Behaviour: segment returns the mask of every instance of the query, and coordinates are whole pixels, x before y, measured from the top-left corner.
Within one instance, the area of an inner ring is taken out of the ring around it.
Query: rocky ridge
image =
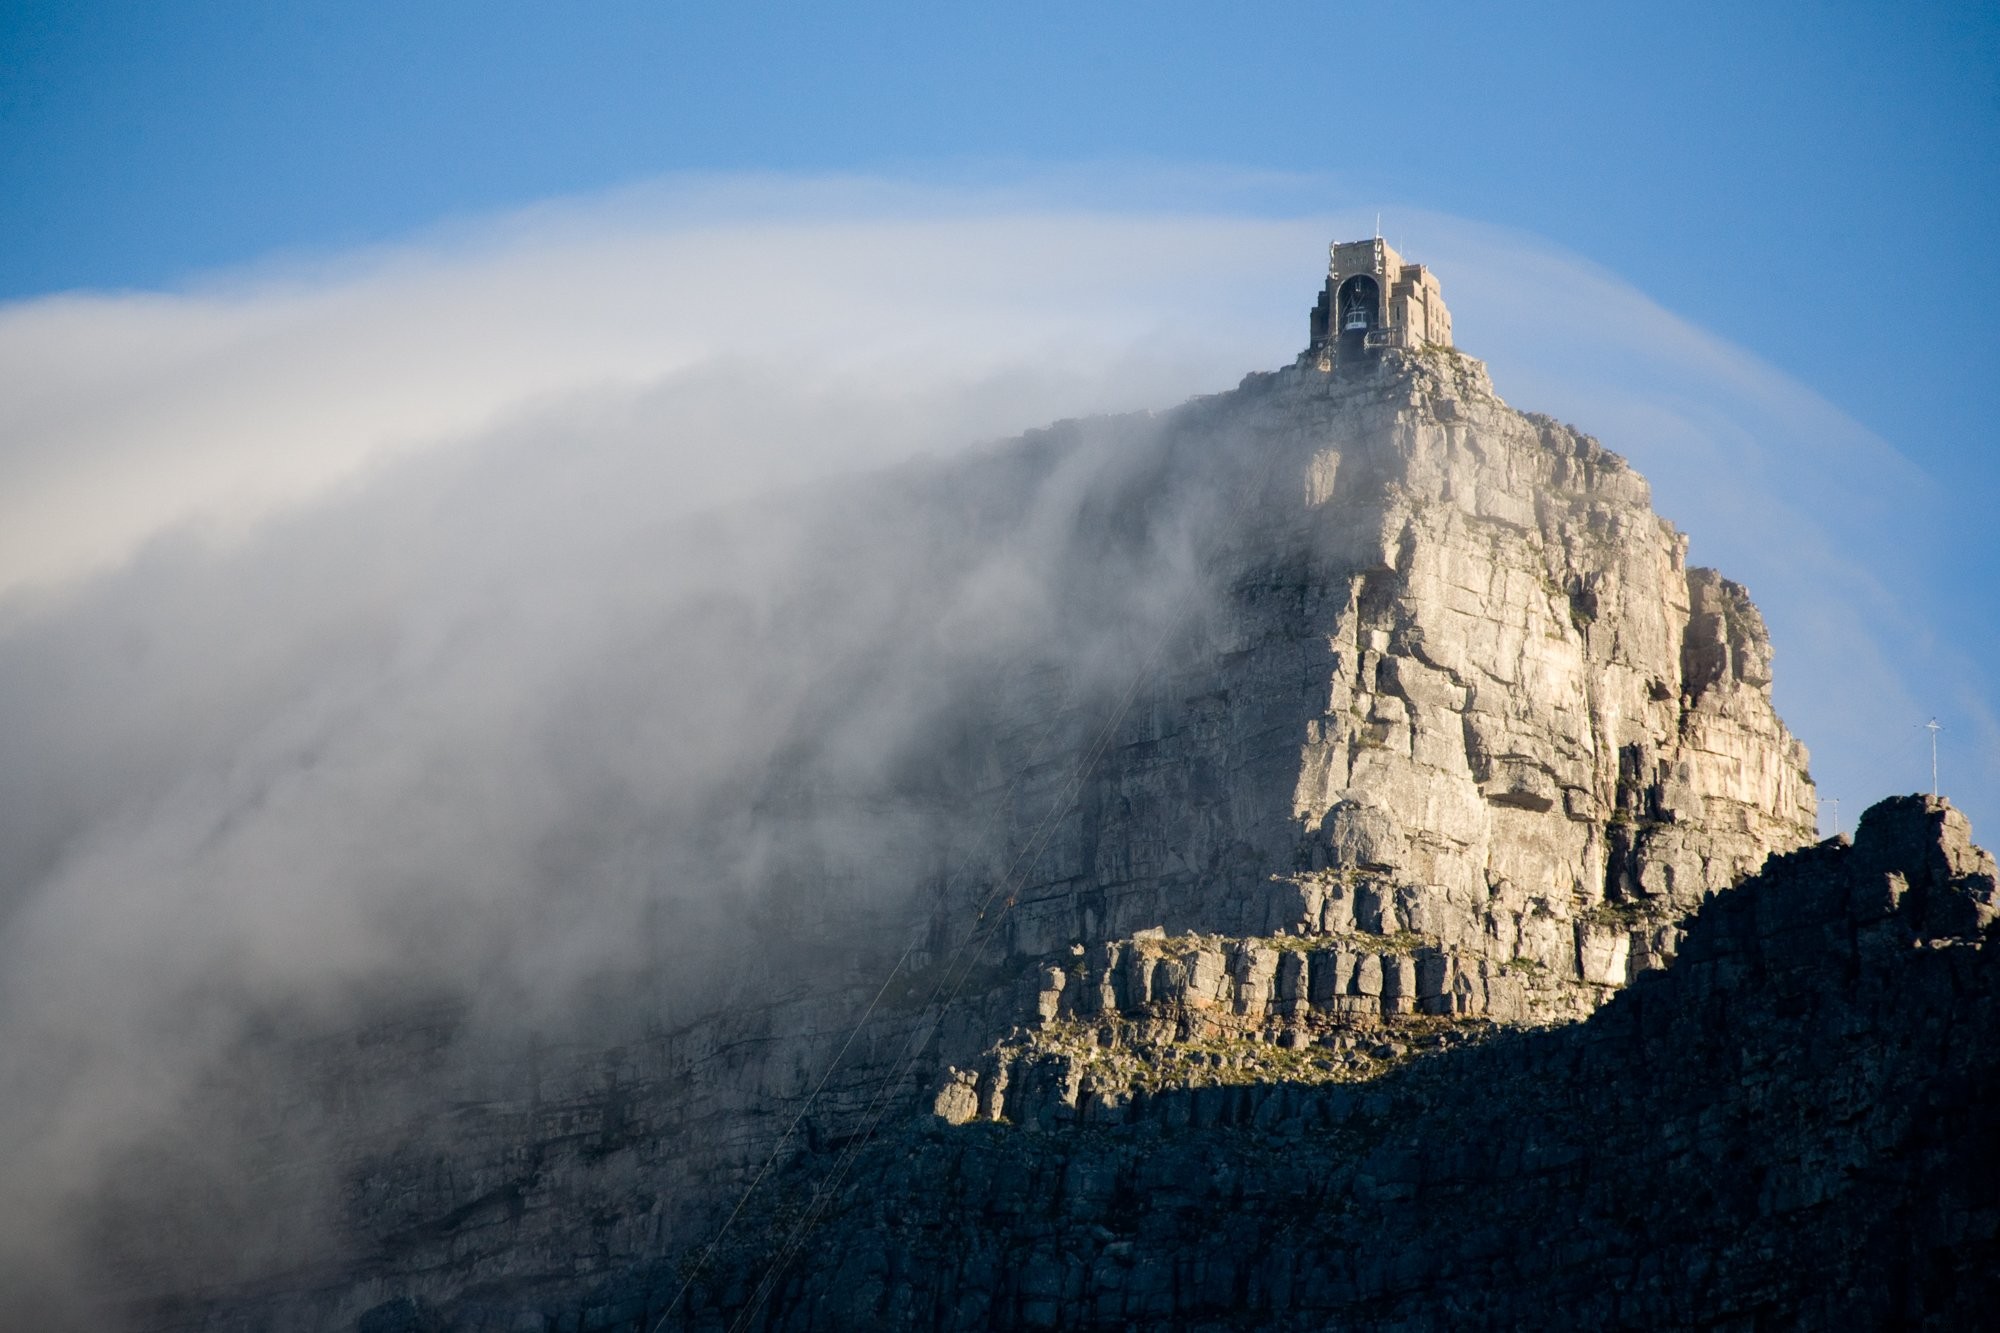
[[[1009,926],[1015,952],[1041,954],[1149,928],[1204,928],[1228,935],[1413,930],[1480,957],[1530,958],[1566,976],[1584,976],[1576,917],[1608,899],[1677,915],[1811,833],[1814,805],[1803,752],[1769,708],[1770,650],[1762,622],[1740,587],[1685,563],[1685,539],[1651,512],[1645,482],[1586,435],[1506,407],[1472,359],[1437,350],[1387,359],[1371,375],[1345,380],[1298,369],[1182,410],[1166,426],[1167,453],[1185,453],[1226,432],[1270,469],[1233,548],[1229,605],[1208,624],[1204,650],[1159,689],[1167,708],[1122,731],[1040,882],[1027,883]],[[1264,769],[1287,788],[1283,814],[1186,789],[1188,777],[1210,769],[1261,795]],[[1234,850],[1276,876],[1246,888],[1225,863]],[[1626,981],[1652,945],[1638,940],[1640,960],[1594,968],[1596,985]]]
[[[1207,1088],[1163,1087],[1080,1123],[911,1127],[875,1144],[818,1221],[810,1261],[774,1267],[792,1219],[766,1219],[665,1326],[695,1328],[959,1327],[1132,1329],[1528,1327],[1961,1329],[1986,1325],[2000,1285],[2000,903],[1994,864],[1955,809],[1932,798],[1906,796],[1872,807],[1856,834],[1772,858],[1764,871],[1700,909],[1672,966],[1645,976],[1581,1024],[1495,1036],[1355,1086],[1314,1086],[1284,1077]],[[636,1312],[664,1309],[674,1284],[642,1271],[595,1292],[581,1328],[624,1328]]]
[[[1741,587],[1685,562],[1685,539],[1651,512],[1644,481],[1589,437],[1500,403],[1478,361],[1432,348],[1337,376],[1302,366],[1185,410],[1168,439],[1237,436],[1246,455],[1270,463],[1254,508],[1258,544],[1236,548],[1229,608],[1172,688],[1182,697],[1123,730],[1040,878],[1023,884],[1008,923],[1013,954],[1043,958],[1010,1036],[947,1077],[935,1104],[947,1119],[1014,1117],[1022,1086],[1058,1086],[1071,1109],[1118,1103],[1147,1082],[1269,1064],[1274,1046],[1293,1070],[1332,1080],[1369,1073],[1380,1027],[1539,1023],[1583,1016],[1619,986],[1672,958],[1682,915],[1780,850],[1809,840],[1815,813],[1804,753],[1770,708],[1770,649],[1763,622]],[[1228,772],[1231,800],[1203,800],[1190,776]],[[1249,1041],[1246,1053],[1196,1049]]]

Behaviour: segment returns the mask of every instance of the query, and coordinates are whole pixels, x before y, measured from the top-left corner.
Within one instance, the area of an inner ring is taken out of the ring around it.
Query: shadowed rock
[[[1871,808],[1855,835],[1774,858],[1762,873],[1704,905],[1671,967],[1648,975],[1581,1024],[1447,1049],[1363,1086],[1306,1087],[1276,1082],[1161,1092],[1135,1100],[1103,1128],[988,1126],[907,1130],[870,1148],[811,1234],[814,1248],[758,1286],[789,1229],[775,1218],[668,1327],[852,1327],[1412,1329],[1507,1327],[1958,1329],[1986,1326],[2000,1294],[2000,948],[1993,857],[1971,844],[1963,816],[1934,798],[1903,796]],[[610,1289],[659,1295],[656,1279],[637,1272]]]

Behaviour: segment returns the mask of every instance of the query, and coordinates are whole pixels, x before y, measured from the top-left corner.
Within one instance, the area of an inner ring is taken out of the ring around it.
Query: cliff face
[[[1344,1093],[1513,1026],[1582,1017],[1675,956],[1687,912],[1813,831],[1805,754],[1772,712],[1765,627],[1740,587],[1685,563],[1685,540],[1651,511],[1644,480],[1585,435],[1502,404],[1477,361],[1435,350],[1379,358],[1332,375],[1303,364],[1158,417],[1060,427],[926,483],[938,496],[1006,481],[979,521],[1035,552],[1047,588],[1083,587],[1052,619],[1054,637],[1100,645],[1091,655],[1022,653],[980,663],[944,703],[934,745],[868,790],[825,790],[802,760],[763,799],[816,831],[866,808],[875,839],[856,850],[806,835],[767,850],[773,888],[755,927],[717,945],[727,976],[706,1005],[639,1041],[473,1058],[456,1050],[449,1021],[297,1055],[296,1102],[339,1101],[321,1169],[336,1199],[321,1248],[266,1269],[191,1286],[157,1239],[137,1246],[107,1219],[107,1253],[129,1255],[122,1307],[156,1327],[637,1327],[660,1314],[661,1263],[688,1267],[775,1144],[798,1178],[886,1132],[864,1167],[887,1191],[830,1193],[857,1234],[839,1261],[791,1275],[776,1325],[802,1328],[812,1302],[834,1301],[847,1327],[951,1316],[978,1286],[1020,1321],[1192,1313],[1247,1270],[1187,1279],[1207,1295],[1122,1305],[1097,1248],[1001,1277],[963,1266],[900,1277],[903,1194],[928,1197],[932,1173],[971,1183],[938,1203],[937,1223],[998,1263],[1016,1241],[973,1232],[980,1209],[1010,1210],[1077,1170],[1063,1197],[1159,1195],[1146,1139],[1023,1139],[1023,1126],[1150,1126],[1251,1115],[1303,1144],[1326,1129],[1324,1198],[1362,1176],[1403,1186],[1334,1149],[1419,1116],[1405,1091]],[[1165,1211],[1152,1244],[1199,1249],[1198,1220],[1225,1206],[1204,1184]],[[692,1306],[706,1319],[743,1297],[748,1252]],[[804,713],[798,754],[838,743],[837,722]],[[832,885],[869,882],[869,911],[843,919]],[[1181,568],[1122,600],[1120,569]],[[1533,1078],[1492,1053],[1465,1080]],[[1571,1062],[1555,1077],[1582,1098],[1599,1075]],[[1031,1248],[1075,1242],[1069,1223],[1021,1237]],[[1118,1229],[1094,1202],[1076,1226]]]
[[[1855,835],[1784,855],[1699,910],[1674,966],[1643,978],[1583,1023],[1448,1049],[1359,1087],[1308,1087],[1281,1078],[1146,1095],[1094,1127],[937,1126],[904,1130],[873,1145],[821,1215],[809,1253],[774,1271],[794,1220],[764,1217],[667,1327],[1299,1328],[1624,1327],[1970,1328],[1988,1326],[2000,1276],[2000,900],[1993,858],[1971,844],[1963,816],[1935,799],[1905,796],[1871,808]],[[664,1308],[677,1285],[642,1272],[598,1291],[599,1309]]]
[[[1200,639],[1120,728],[1011,916],[1015,950],[1037,955],[1151,928],[1230,935],[1417,932],[1471,967],[1523,958],[1559,977],[1619,985],[1668,950],[1668,937],[1635,929],[1621,943],[1581,923],[1608,899],[1653,926],[1811,836],[1815,809],[1803,753],[1770,709],[1770,652],[1762,621],[1739,586],[1684,563],[1685,540],[1650,510],[1647,486],[1622,460],[1571,429],[1508,409],[1470,358],[1433,350],[1341,378],[1294,369],[1169,418],[1159,450],[1176,461],[1220,437],[1234,440],[1235,474],[1190,462],[1187,477],[1253,497],[1214,540],[1227,592]]]
[[[1814,806],[1803,753],[1770,708],[1770,644],[1742,588],[1684,562],[1685,540],[1650,510],[1645,482],[1587,436],[1500,403],[1477,361],[1434,349],[1337,377],[1300,369],[1190,407],[1169,421],[1158,446],[1180,474],[1208,481],[1218,465],[1187,456],[1226,438],[1241,461],[1209,484],[1253,499],[1210,539],[1226,592],[1145,706],[1118,720],[1053,835],[1022,818],[1006,843],[1009,858],[1030,864],[1005,923],[1011,954],[1036,960],[1034,990],[1002,1040],[949,1073],[935,1105],[950,1120],[1043,1115],[1041,1087],[1057,1086],[1071,1112],[1203,1076],[1218,1041],[1281,1049],[1293,1074],[1334,1080],[1366,1072],[1361,1033],[1380,1025],[1536,1022],[1584,1014],[1624,983],[1672,957],[1684,913],[1812,832]],[[1024,810],[1061,810],[1060,794],[1033,793]]]

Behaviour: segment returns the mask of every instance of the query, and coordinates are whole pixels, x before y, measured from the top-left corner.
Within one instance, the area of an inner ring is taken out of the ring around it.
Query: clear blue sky
[[[2000,6],[1993,3],[1445,4],[773,4],[445,2],[62,3],[14,0],[0,14],[0,301],[75,288],[167,287],[244,260],[389,240],[446,220],[689,170],[870,173],[961,182],[1091,164],[1224,167],[1300,175],[1309,183],[1231,204],[1297,213],[1333,208],[1418,206],[1535,233],[1600,264],[1698,324],[1755,352],[1855,417],[1947,485],[1948,512],[1910,515],[1908,541],[1943,550],[1965,581],[1945,594],[1975,657],[2000,653],[2000,543],[1991,519],[2000,473]],[[1301,309],[1313,282],[1302,257]]]

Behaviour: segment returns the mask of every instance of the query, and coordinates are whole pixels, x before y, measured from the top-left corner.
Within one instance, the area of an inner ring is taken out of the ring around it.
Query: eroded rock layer
[[[1642,979],[1580,1025],[1503,1035],[1413,1061],[1363,1086],[1314,1086],[1285,1078],[1146,1091],[1095,1125],[973,1125],[908,1129],[870,1147],[807,1231],[792,1217],[769,1217],[680,1304],[667,1328],[1439,1329],[1472,1327],[1956,1329],[1988,1326],[2000,1286],[2000,904],[1993,858],[1971,844],[1963,816],[1933,798],[1905,797],[1872,808],[1856,835],[1774,858],[1762,873],[1702,907],[1673,966]],[[641,1270],[594,1292],[601,1329],[633,1327],[665,1310],[680,1284]],[[801,1198],[829,1163],[801,1164]]]
[[[1234,451],[1235,470],[1191,462],[1186,481],[1256,496],[1211,539],[1227,600],[1202,620],[1200,649],[1176,661],[1089,776],[1082,798],[1021,892],[1009,924],[1014,952],[1041,956],[1155,929],[1238,937],[1413,933],[1452,954],[1467,977],[1517,961],[1593,986],[1620,984],[1671,952],[1671,921],[1780,850],[1811,838],[1815,811],[1803,753],[1770,708],[1770,644],[1742,588],[1685,562],[1685,539],[1651,511],[1645,481],[1585,435],[1502,404],[1476,360],[1436,349],[1341,378],[1294,368],[1168,418],[1157,449],[1177,460],[1213,441]],[[1608,901],[1625,909],[1616,921],[1591,914]],[[1030,791],[1024,813],[1049,806]]]

